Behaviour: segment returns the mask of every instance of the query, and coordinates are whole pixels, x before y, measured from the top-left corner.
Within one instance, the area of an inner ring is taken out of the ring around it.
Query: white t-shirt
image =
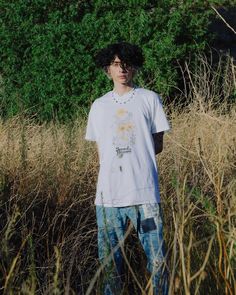
[[[170,128],[164,112],[160,98],[157,93],[137,86],[120,97],[115,91],[110,91],[93,102],[89,113],[85,138],[87,140],[96,141],[98,145],[100,166],[97,183],[95,204],[110,207],[119,207],[150,203],[156,203],[160,202],[160,198],[158,180],[158,174],[153,141],[152,134],[169,130]]]

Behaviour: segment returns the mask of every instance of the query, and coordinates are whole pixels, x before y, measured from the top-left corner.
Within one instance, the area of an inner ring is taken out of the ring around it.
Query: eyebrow
[[[125,62],[119,61],[114,61],[112,62],[111,63],[111,64],[116,65],[120,64],[122,66],[126,68],[128,67],[132,67],[134,65],[131,65]]]

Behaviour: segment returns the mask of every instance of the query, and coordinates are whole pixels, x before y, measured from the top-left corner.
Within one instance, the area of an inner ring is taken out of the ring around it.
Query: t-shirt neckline
[[[111,95],[114,101],[114,102],[118,103],[116,102],[122,103],[126,101],[127,103],[131,100],[132,100],[136,93],[138,88],[140,88],[136,85],[134,85],[134,87],[130,90],[122,95],[120,95],[116,92],[113,90],[111,91]]]
[[[137,88],[138,87],[134,85],[134,87],[127,92],[121,95],[120,95],[116,92],[113,90],[112,89],[113,94],[119,98],[121,98],[125,97],[130,94],[131,94],[133,90]]]

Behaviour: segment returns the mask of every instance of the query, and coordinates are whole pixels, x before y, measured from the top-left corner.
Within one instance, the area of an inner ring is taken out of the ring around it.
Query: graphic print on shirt
[[[131,153],[132,151],[132,147],[135,143],[135,125],[132,117],[133,117],[132,113],[127,110],[123,108],[118,108],[114,116],[114,123],[113,125],[115,134],[113,137],[113,146],[114,144],[116,150],[116,154],[119,158],[123,157],[124,153]]]

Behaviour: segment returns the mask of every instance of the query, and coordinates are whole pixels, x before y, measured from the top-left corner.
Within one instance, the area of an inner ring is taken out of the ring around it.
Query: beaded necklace
[[[121,104],[125,104],[129,102],[134,96],[136,87],[135,86],[132,90],[132,92],[130,96],[126,99],[124,100],[120,100],[115,97],[114,92],[113,90],[112,92],[112,97],[115,102]]]

